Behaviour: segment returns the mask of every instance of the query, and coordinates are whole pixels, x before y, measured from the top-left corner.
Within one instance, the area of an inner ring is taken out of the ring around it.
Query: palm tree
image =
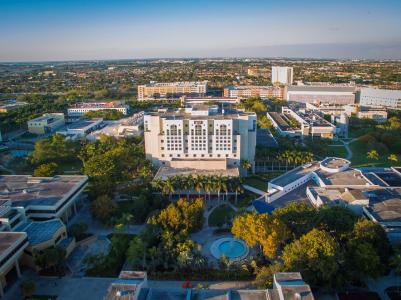
[[[379,159],[379,155],[377,151],[376,150],[372,150],[368,152],[367,153],[367,158],[374,160],[378,160]]]
[[[229,182],[229,178],[227,177],[223,177],[223,181],[222,188],[225,193],[226,197],[226,201],[228,202],[228,198]]]
[[[172,181],[171,177],[169,177],[165,180],[163,188],[163,193],[168,194],[169,194],[169,199],[171,202],[172,198],[172,194],[175,190],[174,189],[173,181]]]
[[[398,162],[398,158],[396,154],[391,154],[388,156],[388,160],[396,162]]]
[[[236,179],[232,179],[233,187],[234,192],[235,190],[235,204],[237,205],[238,196],[238,192],[241,192],[242,190],[242,182],[241,178],[234,178]]]
[[[215,184],[216,184],[215,186],[218,193],[218,202],[220,202],[220,193],[223,187],[223,180],[221,175],[220,175],[216,177],[216,181]]]

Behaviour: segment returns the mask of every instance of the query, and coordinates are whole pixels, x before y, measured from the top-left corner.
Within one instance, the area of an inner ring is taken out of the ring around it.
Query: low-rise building
[[[68,139],[74,140],[84,138],[90,133],[99,129],[105,126],[105,125],[102,118],[93,118],[95,119],[85,120],[81,120],[73,123],[67,126],[68,127],[64,130],[56,132],[63,135]]]
[[[21,277],[20,265],[20,261],[25,249],[27,248],[29,244],[27,234],[24,232],[0,232],[0,297],[4,297],[4,289],[7,285],[7,276],[11,270],[15,270],[18,277]]]
[[[103,135],[112,136],[117,138],[137,136],[141,135],[143,132],[144,110],[131,116],[130,117],[114,121],[104,121],[104,127],[97,130],[93,131],[86,136],[86,139],[93,141],[100,138]]]
[[[269,98],[273,98],[284,99],[286,92],[286,87],[274,86],[229,86],[224,89],[224,97],[233,98],[245,98],[252,97]]]
[[[43,134],[52,133],[59,129],[61,127],[65,125],[64,113],[49,113],[42,115],[43,116],[31,120],[27,122],[29,132],[35,134]]]
[[[191,106],[205,104],[220,104],[225,105],[236,104],[240,103],[241,98],[221,97],[193,97],[183,96],[180,98],[182,106]]]
[[[275,129],[283,136],[294,137],[305,137],[303,136],[319,137],[329,139],[333,139],[337,131],[336,126],[327,121],[319,115],[311,111],[295,111],[287,107],[282,107],[282,113],[272,112],[268,112],[267,115]]]
[[[69,107],[67,111],[68,117],[77,118],[75,117],[80,117],[84,115],[89,112],[93,111],[112,110],[121,112],[123,115],[127,115],[129,110],[129,106],[128,105],[113,103],[115,102],[89,102],[85,103],[80,103],[76,104],[73,106]]]
[[[22,107],[27,105],[29,104],[25,102],[21,102],[14,99],[10,99],[8,100],[4,100],[0,101],[0,113],[7,113],[14,110]]]
[[[146,100],[165,99],[178,98],[184,95],[191,95],[204,96],[207,92],[207,81],[186,81],[184,82],[151,82],[148,84],[142,85],[138,85],[138,100],[141,101]]]
[[[128,300],[145,299],[149,300],[170,299],[242,299],[265,300],[315,300],[310,286],[302,279],[300,272],[282,272],[273,274],[273,288],[262,290],[245,289],[240,290],[234,289],[203,289],[164,287],[149,287],[148,285],[146,272],[122,271],[117,279],[111,283],[103,300],[119,300],[124,299]]]
[[[323,115],[330,115],[335,117],[339,117],[343,114],[345,114],[349,117],[354,116],[361,119],[370,119],[375,121],[378,123],[382,123],[386,121],[388,114],[386,108],[374,107],[362,106],[358,104],[339,105],[319,104],[306,103],[306,108],[315,112],[318,112]]]
[[[359,93],[359,104],[363,106],[369,106],[385,108],[394,109],[401,109],[401,90],[391,90],[374,88],[370,88],[362,87]]]
[[[34,177],[27,175],[2,175],[0,178],[0,200],[5,201],[10,201],[13,208],[23,207],[27,217],[34,220],[46,220],[55,218],[59,218],[67,223],[69,219],[77,210],[77,205],[81,200],[83,191],[87,184],[88,180],[88,176],[73,176],[61,175],[53,177]]]
[[[311,85],[291,85],[293,86],[288,86],[285,99],[288,101],[291,101],[303,103],[326,103],[338,105],[355,104],[355,87],[351,86],[334,86],[328,85],[324,86],[318,85],[319,86]]]

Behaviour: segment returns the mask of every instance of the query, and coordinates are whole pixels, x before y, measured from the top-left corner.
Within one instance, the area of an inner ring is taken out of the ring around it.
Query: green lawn
[[[214,210],[210,215],[208,219],[208,222],[209,226],[216,226],[221,227],[225,222],[229,222],[235,215],[236,213],[230,206],[226,205],[222,205]]]
[[[368,151],[364,143],[360,141],[355,141],[349,145],[353,153],[353,156],[351,160],[352,162],[352,166],[355,167],[382,167],[397,166],[401,163],[399,163],[401,160],[401,155],[398,155],[398,162],[394,162],[390,161],[387,159],[388,155],[381,155],[379,156],[379,160],[372,160],[367,158],[367,153]]]
[[[246,178],[243,183],[250,186],[258,189],[263,191],[267,191],[268,186],[266,181],[256,176],[251,176],[247,178]]]
[[[327,156],[331,156],[344,158],[347,156],[347,152],[344,146],[343,145],[340,145],[336,146],[328,146],[327,149]]]
[[[261,196],[246,190],[244,190],[244,191],[242,194],[238,195],[238,198],[237,203],[233,203],[235,202],[233,198],[231,198],[231,203],[237,207],[240,208],[245,208],[249,206],[253,200]]]
[[[252,174],[251,176],[244,178],[244,179],[243,183],[250,186],[254,187],[263,191],[267,191],[268,185],[268,181],[282,174],[283,173],[277,172],[273,172],[269,173],[264,173]]]

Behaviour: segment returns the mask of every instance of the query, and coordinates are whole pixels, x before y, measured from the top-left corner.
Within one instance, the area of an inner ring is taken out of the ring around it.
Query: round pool
[[[224,256],[231,260],[240,260],[244,258],[248,255],[249,249],[247,245],[241,240],[235,239],[231,237],[224,237],[226,238],[221,238],[213,242],[211,246],[211,253],[216,259],[220,259],[221,256]]]

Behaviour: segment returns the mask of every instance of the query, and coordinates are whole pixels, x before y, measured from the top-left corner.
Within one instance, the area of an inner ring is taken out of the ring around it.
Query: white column
[[[17,274],[18,278],[21,278],[21,273],[18,260],[17,260],[15,264]]]

